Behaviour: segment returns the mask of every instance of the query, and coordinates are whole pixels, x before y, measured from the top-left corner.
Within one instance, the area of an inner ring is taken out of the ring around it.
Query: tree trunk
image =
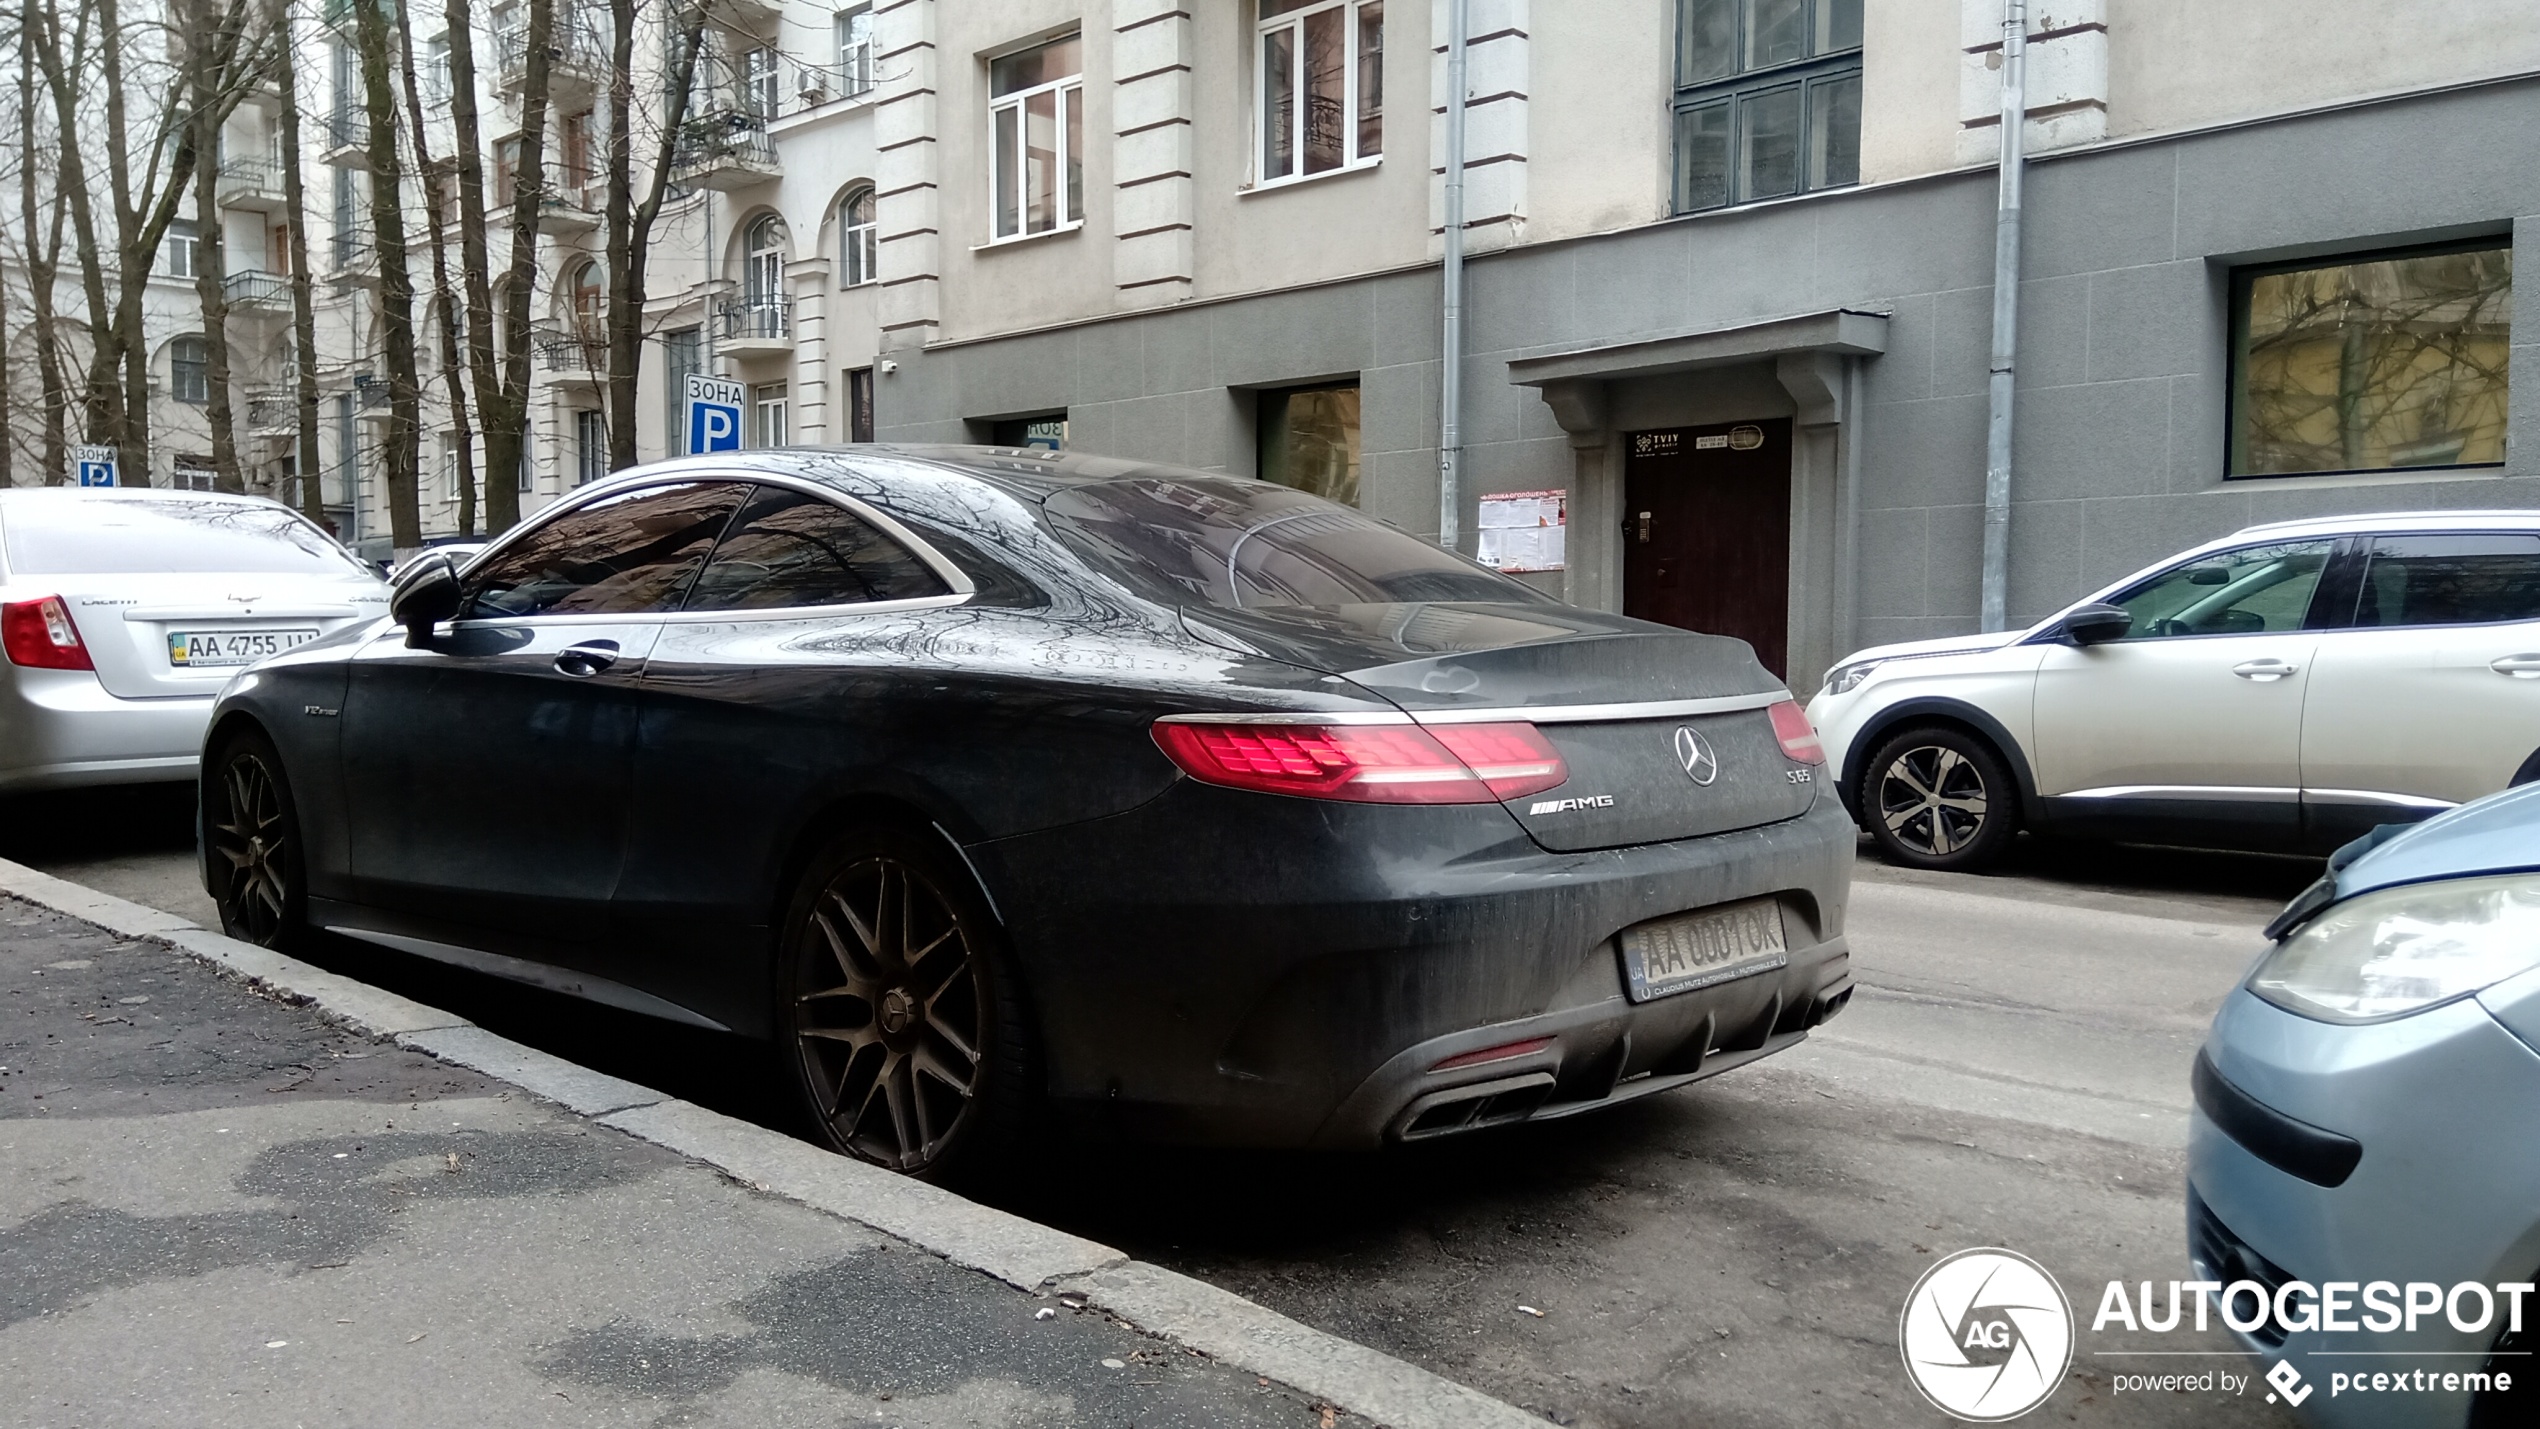
[[[396,0],[352,0],[368,123],[373,233],[380,274],[383,354],[388,371],[391,398],[386,471],[392,550],[400,558],[422,545],[417,484],[419,445],[419,390],[413,323],[413,283],[407,262],[397,104],[392,80],[389,26],[383,7]]]
[[[19,52],[20,180],[22,233],[25,242],[34,341],[39,375],[44,439],[42,484],[55,485],[65,480],[67,460],[66,408],[54,308],[63,207],[56,202],[45,225],[47,239],[39,246],[34,54],[36,15],[35,0],[28,0],[22,20]]]
[[[427,122],[415,69],[410,25],[403,4],[397,10],[397,37],[400,65],[419,182],[423,191],[433,276],[433,293],[427,318],[437,329],[440,360],[451,413],[459,534],[465,539],[474,535],[476,515],[473,439],[459,347],[452,322],[454,303],[449,283],[443,206],[448,176],[437,171],[429,151]]]
[[[207,415],[217,489],[228,492],[244,492],[232,421],[225,250],[222,219],[217,200],[219,135],[231,105],[223,102],[222,81],[227,58],[235,52],[238,35],[228,24],[210,29],[209,6],[196,4],[179,11],[186,18],[192,38],[186,52],[193,146],[199,157],[194,188],[197,233],[195,284],[200,307],[206,355]]]
[[[536,252],[546,188],[544,148],[554,11],[554,0],[528,0],[522,101],[508,269],[503,296],[501,370],[494,395],[487,397],[480,386],[480,408],[485,411],[488,448],[487,523],[489,534],[507,530],[519,520],[518,477],[527,438],[531,300],[537,287]]]
[[[614,27],[611,79],[609,173],[606,220],[609,291],[608,417],[611,468],[620,469],[637,464],[636,403],[642,351],[650,235],[665,197],[702,43],[705,18],[703,5],[688,6],[670,42],[665,121],[654,155],[647,195],[638,206],[632,196],[632,61],[636,12],[635,0],[610,0]],[[675,409],[683,394],[665,392],[665,401]]]
[[[106,281],[104,248],[91,199],[92,187],[79,137],[82,131],[77,103],[85,70],[74,77],[73,66],[84,62],[92,10],[83,6],[66,50],[53,0],[29,0],[25,35],[32,39],[53,105],[57,136],[54,202],[70,219],[88,320],[90,354],[80,393],[81,429],[87,441],[114,443],[122,428],[121,393],[115,381],[115,324]],[[147,469],[119,474],[127,484],[148,485]],[[99,9],[111,12],[112,0],[104,0]],[[118,151],[114,163],[119,170],[124,163]]]
[[[282,33],[277,63],[288,257],[291,281],[296,422],[295,468],[299,509],[314,522],[325,524],[319,440],[313,281],[306,235],[306,197],[302,166],[302,131],[290,10],[286,7],[281,13]]]

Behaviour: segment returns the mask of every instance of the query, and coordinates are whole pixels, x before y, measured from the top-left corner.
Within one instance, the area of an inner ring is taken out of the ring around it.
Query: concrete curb
[[[1545,1420],[1360,1344],[1321,1332],[1204,1282],[1131,1259],[1115,1250],[599,1072],[503,1038],[452,1014],[200,927],[180,918],[0,859],[0,891],[128,938],[163,942],[269,993],[312,1008],[341,1025],[491,1076],[605,1126],[715,1167],[754,1187],[801,1202],[1029,1291],[1065,1290],[1140,1330],[1292,1387],[1353,1416],[1395,1429],[1519,1429]]]

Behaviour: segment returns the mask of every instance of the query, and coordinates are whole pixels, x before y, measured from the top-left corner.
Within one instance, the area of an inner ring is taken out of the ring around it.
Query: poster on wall
[[[1566,489],[1492,493],[1479,497],[1476,559],[1506,573],[1562,571],[1566,568]]]

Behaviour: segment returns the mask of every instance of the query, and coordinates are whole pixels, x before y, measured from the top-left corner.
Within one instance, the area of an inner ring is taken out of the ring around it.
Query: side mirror
[[[391,594],[390,613],[395,621],[406,628],[409,648],[421,648],[429,644],[435,625],[456,615],[461,596],[456,560],[446,552],[430,551],[415,558],[399,576]]]
[[[2060,623],[2063,635],[2078,646],[2088,646],[2119,639],[2130,631],[2133,621],[2131,614],[2122,607],[2105,603],[2093,603],[2078,607],[2066,614]]]

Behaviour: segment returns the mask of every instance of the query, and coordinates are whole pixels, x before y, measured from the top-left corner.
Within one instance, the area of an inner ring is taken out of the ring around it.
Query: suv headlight
[[[2332,907],[2310,920],[2263,958],[2247,984],[2253,994],[2301,1016],[2337,1023],[2364,1023],[2407,1015],[2479,991],[2540,964],[2540,875],[2516,874],[2408,885],[2373,892]]]
[[[1855,688],[1874,670],[1885,662],[1876,659],[1853,662],[1837,666],[1827,675],[1824,692],[1829,695],[1843,695]]]

